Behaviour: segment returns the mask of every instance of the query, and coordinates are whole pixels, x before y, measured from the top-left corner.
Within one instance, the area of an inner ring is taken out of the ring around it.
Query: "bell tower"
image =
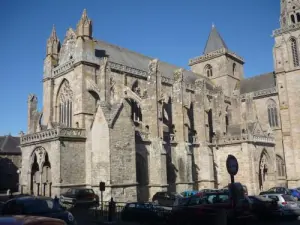
[[[242,58],[235,53],[229,50],[225,42],[216,28],[213,24],[205,47],[202,55],[193,59],[189,60],[189,65],[192,71],[199,74],[206,76],[213,81],[216,85],[221,86],[226,96],[231,96],[237,84],[244,77],[243,66],[244,62]]]
[[[297,150],[300,149],[300,134],[298,130],[300,126],[299,116],[300,108],[300,101],[299,97],[300,93],[300,32],[300,0],[281,0],[280,28],[272,32],[275,42],[273,49],[274,69],[275,70],[277,86],[279,98],[280,114],[282,123],[281,125],[283,140],[283,145],[285,160],[287,178],[289,187],[300,185],[300,164],[299,166],[300,152]]]

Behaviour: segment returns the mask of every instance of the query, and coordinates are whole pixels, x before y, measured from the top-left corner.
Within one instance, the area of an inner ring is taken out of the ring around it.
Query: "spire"
[[[84,9],[82,14],[81,18],[78,23],[77,26],[76,32],[78,37],[86,37],[91,38],[92,36],[92,21],[88,18],[86,9]]]
[[[53,24],[52,30],[50,36],[47,41],[47,53],[45,54],[50,55],[57,55],[59,51],[60,45],[59,39],[58,38],[56,32],[55,26]]]
[[[50,37],[51,38],[55,40],[59,39],[57,37],[55,26],[53,23],[52,31]]]
[[[208,39],[204,50],[204,54],[206,54],[223,48],[227,49],[227,47],[224,41],[217,30],[214,24],[212,24],[212,28]]]

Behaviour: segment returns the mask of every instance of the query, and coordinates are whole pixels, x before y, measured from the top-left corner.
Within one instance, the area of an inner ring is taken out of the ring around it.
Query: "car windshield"
[[[285,201],[296,201],[291,197],[293,196],[287,195],[282,195],[282,197],[283,197]]]
[[[46,213],[59,212],[63,211],[63,209],[59,203],[51,199],[29,199],[23,202],[22,202],[25,214],[39,214]]]

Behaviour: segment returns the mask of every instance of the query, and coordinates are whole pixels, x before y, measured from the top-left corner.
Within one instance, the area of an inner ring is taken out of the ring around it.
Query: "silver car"
[[[282,216],[300,216],[300,204],[296,202],[294,198],[290,195],[271,193],[269,194],[263,194],[262,196],[266,198],[271,199],[277,202],[278,205]]]

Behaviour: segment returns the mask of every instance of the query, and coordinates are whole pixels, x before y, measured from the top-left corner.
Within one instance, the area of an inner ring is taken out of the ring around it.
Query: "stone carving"
[[[28,102],[37,102],[37,100],[38,100],[36,95],[34,94],[29,94],[28,97]]]
[[[148,65],[149,73],[151,74],[155,74],[157,72],[158,68],[158,59],[154,59],[150,61]]]
[[[74,62],[76,60],[72,59],[60,65],[53,69],[52,74],[52,76],[56,77],[57,76],[62,75],[60,74],[64,73],[73,68]]]
[[[59,95],[60,101],[61,103],[65,102],[69,100],[72,100],[73,96],[73,93],[70,86],[68,81],[65,80],[62,85],[60,89],[60,93]]]
[[[202,56],[194,58],[194,59],[189,60],[189,66],[191,66],[201,62],[206,61],[213,58],[217,57],[221,55],[226,54],[233,56],[238,59],[242,61],[244,61],[244,59],[236,54],[236,53],[230,51],[227,49],[223,48],[215,51]]]
[[[174,78],[175,82],[182,82],[183,80],[183,69],[177,69],[179,70],[175,70],[173,74],[174,74]]]
[[[21,145],[29,144],[32,143],[36,143],[43,140],[49,140],[61,137],[66,137],[68,136],[74,138],[85,138],[85,131],[84,129],[72,128],[64,128],[56,127],[58,128],[54,129],[43,131],[37,133],[24,135],[20,138]]]
[[[87,88],[86,86],[87,90],[92,91],[93,91],[98,94],[99,97],[100,95],[100,90],[95,82],[96,81],[90,80],[92,79],[87,79],[86,82]]]
[[[74,57],[74,54],[76,42],[76,35],[72,28],[69,28],[67,31],[62,47],[59,54],[59,63],[60,65],[65,63]]]

